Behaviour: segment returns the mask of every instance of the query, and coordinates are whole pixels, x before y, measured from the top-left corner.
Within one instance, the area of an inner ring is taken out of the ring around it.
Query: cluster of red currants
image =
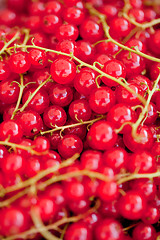
[[[159,221],[160,217],[160,120],[159,116],[160,110],[160,2],[155,0],[55,0],[7,0],[5,8],[0,10],[0,239],[5,240],[31,239],[66,240],[156,240],[160,239]]]

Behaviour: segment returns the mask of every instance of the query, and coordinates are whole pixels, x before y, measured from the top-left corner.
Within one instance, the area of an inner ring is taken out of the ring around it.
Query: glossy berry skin
[[[147,207],[147,212],[145,212],[143,217],[142,220],[145,224],[154,224],[158,222],[160,215],[160,213],[159,208],[151,204],[148,204]]]
[[[107,55],[102,53],[98,53],[96,54],[95,55],[93,61],[94,62],[98,62],[102,65],[105,65],[108,61],[112,60],[110,59],[112,58]],[[98,68],[98,63],[97,66]],[[100,69],[100,66],[99,67]]]
[[[35,156],[31,156],[33,157],[27,158],[27,167],[25,171],[26,176],[29,178],[33,177],[38,174],[38,173],[41,169],[41,163],[39,158]]]
[[[52,63],[50,71],[53,79],[58,83],[62,84],[66,84],[71,83],[76,75],[76,67],[75,63],[71,60],[66,58],[58,58]]]
[[[109,111],[107,115],[107,120],[113,123],[118,130],[124,123],[129,122],[135,122],[137,118],[136,112],[132,110],[131,106],[126,104],[120,103],[119,104],[115,104]],[[130,126],[129,125],[125,125],[122,130],[121,132],[123,133],[128,131],[130,128]]]
[[[57,41],[67,40],[65,39],[70,40],[71,40],[75,41],[78,37],[79,33],[79,31],[76,25],[71,24],[67,23],[62,24],[57,30],[56,33],[56,38],[59,40]]]
[[[56,15],[52,14],[48,15],[47,15],[43,17],[42,22],[42,28],[45,33],[50,34],[55,34],[55,32],[57,29],[62,23],[62,22],[61,18]]]
[[[144,196],[138,191],[135,191],[131,190],[127,192],[126,193],[126,194],[119,199],[118,205],[119,211],[121,215],[122,216],[127,219],[133,220],[137,220],[143,217],[144,212],[145,214],[146,208],[146,200]]]
[[[153,34],[152,33],[148,41],[149,47],[152,52],[156,55],[159,55],[160,53],[160,47],[159,43],[160,45],[160,40],[159,38],[160,34],[160,30],[158,29],[156,30],[155,31]]]
[[[88,42],[83,40],[79,40],[76,42],[77,47],[75,52],[75,56],[79,58],[81,60],[85,62],[89,63],[93,61],[93,57],[95,52],[94,53],[94,49],[91,43]]]
[[[81,36],[83,40],[88,41],[91,43],[93,43],[99,41],[103,36],[103,30],[102,26],[95,21],[94,21],[91,19],[85,19],[81,25],[80,26],[80,36]]]
[[[13,79],[7,79],[9,80],[5,80],[0,83],[0,100],[4,102],[5,103],[9,104],[16,103],[18,99],[19,92],[19,88],[18,83],[12,82],[15,80]]]
[[[99,198],[103,201],[110,202],[117,199],[119,196],[119,191],[117,183],[114,181],[110,181],[106,182],[101,182],[98,188],[98,194]]]
[[[119,54],[118,59],[125,65],[126,69],[126,76],[127,78],[133,76],[133,75],[137,75],[141,73],[145,68],[145,66],[144,59],[140,56],[136,54],[131,52],[130,54],[128,51],[123,51],[123,52]]]
[[[78,122],[76,121],[71,120],[73,119],[69,119],[66,123],[66,125],[71,125],[70,127],[67,127],[64,131],[65,136],[67,134],[72,134],[76,135],[82,139],[84,139],[86,136],[86,130],[87,130],[85,125],[81,125],[73,127],[73,124],[75,124]]]
[[[66,113],[63,108],[59,106],[54,105],[49,107],[44,111],[43,118],[43,120],[46,126],[48,126],[50,128],[54,128],[55,125],[59,126],[63,126],[65,123],[67,118]]]
[[[103,158],[103,164],[107,166],[112,168],[115,172],[120,172],[121,169],[126,167],[128,159],[128,155],[126,151],[125,150],[125,149],[118,147],[114,148],[112,148],[105,152],[104,151]]]
[[[139,223],[133,230],[132,237],[133,235],[133,240],[155,240],[156,238],[156,231],[154,227],[152,225],[143,223]]]
[[[71,7],[69,7],[64,9],[63,14],[63,19],[67,22],[73,24],[75,24],[77,26],[83,23],[81,22],[84,20],[85,14],[83,10],[79,8],[78,8],[75,6]]]
[[[55,14],[59,16],[61,15],[63,9],[63,5],[59,2],[55,0],[56,1],[52,0],[54,1],[48,1],[45,5],[45,9],[44,11],[46,15],[53,14]]]
[[[134,180],[131,184],[131,189],[141,192],[145,197],[147,201],[151,201],[155,199],[156,193],[157,191],[156,186],[154,182],[148,179],[138,179]]]
[[[80,199],[82,200],[70,201],[68,205],[68,206],[71,212],[73,212],[75,215],[82,214],[88,211],[90,207],[90,201],[87,199]]]
[[[70,54],[71,53],[73,53],[74,56],[76,48],[76,43],[75,41],[67,40],[63,40],[59,42],[56,44],[56,50],[59,51]]]
[[[66,204],[66,200],[64,192],[63,185],[62,185],[58,183],[55,184],[51,186],[46,190],[46,194],[56,203],[57,207],[61,207],[60,208],[65,206]]]
[[[34,96],[28,104],[26,108],[26,109],[30,109],[35,111],[40,114],[42,114],[49,105],[49,97],[47,93],[44,89],[41,88]],[[23,94],[22,101],[22,103],[25,104],[25,103],[29,98],[31,95],[32,94],[34,93],[37,88],[35,87],[33,87],[29,89]]]
[[[125,133],[123,136],[123,140],[126,147],[130,150],[134,152],[138,150],[147,150],[151,149],[151,148],[153,144],[153,135],[151,131],[148,127],[144,125],[145,126],[139,126],[137,130],[137,134],[138,138],[136,140],[136,137],[133,137],[131,132]]]
[[[110,42],[102,42],[97,44],[96,47],[97,52],[100,53],[105,54],[109,56],[113,56],[115,54],[120,50],[119,46],[114,43],[113,43],[109,41]]]
[[[38,137],[34,139],[33,144],[34,147],[35,145],[34,149],[35,151],[40,152],[44,152],[48,150],[49,150],[50,146],[50,142],[49,142],[48,138],[47,138],[43,136],[38,136]]]
[[[86,224],[78,222],[77,223],[73,223],[68,227],[66,232],[65,233],[64,240],[92,240],[92,235],[91,231]]]
[[[85,196],[85,188],[83,184],[77,180],[73,179],[73,180],[69,182],[64,185],[65,187],[65,191],[64,189],[65,196],[67,199],[68,200],[76,201],[79,200],[83,199]]]
[[[93,171],[98,171],[102,164],[102,153],[99,151],[89,150],[85,150],[87,151],[83,151],[83,153],[81,155],[80,160],[82,168],[83,169],[85,169]]]
[[[45,52],[41,50],[37,49],[32,49],[29,53],[29,59],[33,67],[40,69],[45,67],[47,64],[47,56]]]
[[[129,13],[129,16],[135,19],[135,21],[140,23],[144,22],[145,18],[144,11],[140,9],[132,9],[134,8],[130,9],[128,15]]]
[[[153,155],[146,151],[140,151],[135,153],[131,155],[130,154],[130,159],[128,163],[128,167],[127,167],[129,171],[133,173],[133,172],[144,173],[150,173],[155,171],[156,169],[156,160]]]
[[[123,87],[119,85],[118,87],[117,85],[116,92],[116,98],[118,103],[128,104],[128,105],[132,106],[139,105],[140,103],[140,101],[135,94],[130,93],[128,90]],[[129,83],[128,85],[132,90],[138,94],[143,96],[144,92],[143,92],[141,87],[138,84],[134,83]]]
[[[32,110],[27,110],[23,112],[18,115],[17,118],[18,123],[20,124],[23,130],[24,135],[27,136],[31,137],[37,134],[42,128],[43,124],[41,116],[36,112]]]
[[[8,64],[4,61],[0,61],[0,80],[4,80],[8,78],[10,74],[10,70]]]
[[[29,227],[29,220],[28,215],[25,213],[26,212],[18,207],[9,206],[11,207],[6,208],[2,210],[1,211],[1,215],[2,217],[1,222],[1,226],[0,230],[3,235],[5,236],[9,236],[20,233],[26,231]]]
[[[3,160],[2,167],[3,172],[8,175],[13,175],[20,174],[20,175],[24,173],[26,160],[25,159],[24,157],[15,153],[12,153],[10,154]]]
[[[145,44],[141,41],[135,38],[132,38],[134,39],[129,39],[131,40],[127,41],[126,46],[130,47],[128,48],[133,48],[134,46],[135,50],[137,48],[140,50],[138,51],[145,52],[146,52],[146,48]]]
[[[67,86],[65,86],[61,84],[55,84],[51,86],[49,93],[49,98],[52,104],[57,105],[63,107],[69,105],[73,98],[73,92],[72,88],[71,88]]]
[[[65,159],[72,157],[73,155],[77,153],[81,153],[83,149],[83,145],[82,141],[78,136],[70,134],[66,135],[62,138],[58,144],[58,151],[61,156]]]
[[[102,71],[111,76],[118,79],[119,78],[125,78],[126,76],[126,71],[125,67],[122,62],[121,62],[117,60],[113,59],[113,60],[108,61],[105,63],[103,69],[102,67]],[[106,85],[110,87],[117,86],[118,84],[118,83],[106,77],[102,77],[102,82]]]
[[[79,73],[78,72],[74,80],[74,86],[77,91],[81,94],[84,94],[86,96],[90,95],[91,91],[97,87],[95,82],[96,76],[96,72],[89,68],[85,67],[82,69],[81,69]]]
[[[50,197],[46,196],[39,196],[37,203],[35,206],[36,210],[40,215],[41,218],[43,222],[47,222],[55,217],[55,216],[57,212],[57,207],[55,203]]]
[[[31,65],[28,55],[28,53],[24,52],[19,52],[12,54],[10,57],[9,62],[9,66],[12,72],[14,72],[20,74],[25,72],[28,71]]]
[[[117,139],[117,135],[114,131],[114,127],[112,123],[106,121],[100,120],[92,125],[87,135],[87,140],[90,147],[96,150],[106,150],[112,147],[115,143]]]
[[[110,23],[110,33],[112,37],[117,37],[115,38],[119,37],[118,38],[124,37],[128,35],[131,29],[131,25],[129,21],[126,19],[122,17],[116,17],[112,19]]]
[[[115,102],[115,96],[113,91],[108,87],[100,87],[102,88],[97,88],[92,91],[89,97],[89,104],[91,109],[95,112],[99,114],[104,114],[106,113],[114,106]]]
[[[94,230],[95,230],[95,239],[98,240],[123,240],[123,230],[121,224],[116,220],[112,218],[108,218],[101,220],[97,225]]]
[[[117,7],[111,4],[106,4],[108,3],[104,4],[103,5],[103,6],[98,8],[98,10],[104,14],[104,16],[105,14],[108,20],[109,20],[116,16],[118,11]]]
[[[82,99],[73,101],[72,102],[69,107],[69,114],[71,118],[75,121],[81,121],[79,120],[85,121],[89,120],[91,116],[91,109],[87,101]]]
[[[13,120],[6,120],[8,121],[3,121],[0,125],[0,140],[4,141],[10,136],[9,140],[12,142],[18,142],[20,141],[22,137],[24,132],[22,130],[21,126],[17,121]]]

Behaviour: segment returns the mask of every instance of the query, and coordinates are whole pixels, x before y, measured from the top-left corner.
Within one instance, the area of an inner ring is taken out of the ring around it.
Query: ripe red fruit
[[[144,213],[145,213],[146,209],[146,200],[144,196],[138,191],[135,191],[131,190],[127,192],[126,193],[126,194],[119,199],[118,204],[119,211],[122,216],[127,219],[133,220],[137,220],[142,218]]]
[[[58,58],[52,63],[50,71],[51,71],[52,78],[58,83],[62,84],[66,84],[71,83],[76,75],[76,67],[75,63],[71,60],[67,58],[61,58],[63,57],[59,58]]]
[[[106,150],[112,147],[115,143],[117,139],[117,135],[114,131],[114,127],[112,123],[102,120],[93,124],[90,129],[87,135],[87,140],[90,147],[97,150]]]

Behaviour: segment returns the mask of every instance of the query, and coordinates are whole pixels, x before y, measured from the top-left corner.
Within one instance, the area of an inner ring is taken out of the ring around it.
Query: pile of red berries
[[[6,0],[0,11],[0,188],[0,240],[7,240],[32,239],[63,240],[156,240],[160,238],[160,124],[160,2],[155,0],[13,0]]]

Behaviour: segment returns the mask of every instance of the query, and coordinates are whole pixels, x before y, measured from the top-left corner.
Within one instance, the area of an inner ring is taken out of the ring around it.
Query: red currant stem
[[[25,35],[24,39],[22,44],[25,45],[26,45],[30,37],[29,32],[30,34],[30,30],[25,28],[24,30],[23,28],[23,32]]]
[[[50,174],[55,172],[62,168],[66,167],[72,164],[73,164],[73,163],[79,156],[79,155],[77,152],[76,154],[61,163],[61,164],[53,166],[53,167],[40,171],[38,174],[33,177],[28,179],[25,181],[20,182],[16,185],[10,186],[2,190],[6,193],[4,194],[11,192],[27,187],[31,185],[32,185],[36,184],[39,180]]]
[[[128,12],[131,8],[130,1],[128,0],[124,0],[124,6],[122,10],[123,13],[128,13]]]
[[[136,179],[142,179],[140,178],[144,179],[142,178],[152,179],[156,177],[159,177],[160,175],[160,171],[156,171],[158,172],[150,173],[141,173],[143,174],[136,173],[130,174],[132,173],[127,173],[130,175],[123,177],[123,176],[122,174],[122,178],[120,178],[117,182],[118,185],[123,183],[126,182]]]
[[[3,141],[0,141],[0,145],[3,145],[12,147],[14,150],[15,152],[17,148],[22,149],[28,151],[32,154],[35,155],[40,155],[38,156],[42,155],[45,155],[46,154],[46,150],[45,152],[38,153],[40,152],[38,152],[31,148],[35,147],[33,146],[28,146],[30,147],[22,145],[10,142],[7,140]]]
[[[15,202],[15,201],[23,196],[29,192],[29,189],[27,188],[25,189],[22,191],[21,191],[14,195],[10,198],[0,202],[0,208],[6,207],[10,205],[11,203]]]
[[[158,4],[159,6],[159,0],[145,0],[143,3],[144,5],[149,6],[153,6],[154,7],[155,5],[155,8]]]
[[[49,179],[44,182],[39,184],[37,188],[38,188],[38,189],[43,191],[44,189],[45,188],[50,185],[56,182],[63,181],[67,179],[71,178],[75,177],[74,178],[82,176],[87,176],[91,178],[95,178],[106,182],[110,181],[112,179],[110,179],[105,175],[98,172],[88,170],[84,169],[85,170],[80,170],[67,173],[59,175],[55,175]]]
[[[151,99],[153,95],[156,90],[158,83],[160,79],[160,74],[159,74],[155,82],[154,83],[153,89],[151,91],[149,90],[148,98],[147,99],[146,103],[139,116],[138,120],[134,123],[132,125],[132,136],[137,137],[137,134],[136,134],[138,126],[140,125],[145,116],[148,111],[148,107],[150,103]]]
[[[10,236],[6,238],[2,238],[1,240],[12,240],[22,238],[27,239],[25,238],[29,235],[35,234],[41,231],[50,230],[58,230],[58,226],[62,226],[61,225],[73,222],[76,222],[82,219],[83,219],[90,214],[94,212],[99,208],[100,204],[100,202],[98,201],[96,201],[95,206],[89,209],[86,213],[80,214],[76,216],[70,217],[65,217],[52,224],[47,225],[47,226],[38,227],[38,228],[33,227],[30,229],[24,232]]]
[[[61,240],[55,236],[50,232],[48,231],[50,230],[47,230],[45,225],[44,225],[40,216],[39,211],[36,207],[33,207],[31,210],[30,214],[33,222],[36,228],[39,229],[39,232],[45,239],[50,240]],[[43,231],[40,230],[41,227],[44,227],[45,230]]]
[[[125,228],[123,228],[124,233],[125,232],[129,232],[127,231],[131,229],[136,226],[137,226],[138,223],[134,223],[136,224],[133,224]]]
[[[57,127],[59,126],[55,126],[55,128],[53,129],[42,132],[40,132],[42,136],[43,135],[49,133],[53,133],[53,132],[61,130],[64,131],[66,129],[76,127],[82,125],[93,124],[93,123],[105,118],[105,116],[102,116],[98,117],[98,118],[87,121],[81,121],[77,123],[69,125],[63,126]]]
[[[129,34],[123,39],[122,43],[124,44],[130,39],[140,30],[139,27],[135,27],[135,28],[131,30]]]
[[[121,132],[124,127],[124,126],[129,125],[133,126],[132,125],[132,123],[130,122],[124,122],[121,126],[120,128],[116,129],[115,130],[115,131],[117,134]]]
[[[21,112],[25,111],[24,110],[33,98],[40,89],[49,81],[50,81],[51,77],[51,75],[47,78],[49,79],[47,79],[38,86],[36,90],[32,93],[24,104],[19,110]]]
[[[2,49],[0,51],[0,55],[12,44],[15,40],[19,38],[19,31],[17,32],[16,33],[14,36],[10,41],[6,42]]]
[[[11,117],[11,119],[13,119],[17,112],[19,108],[21,101],[23,93],[25,87],[23,83],[23,76],[24,75],[20,74],[20,80],[19,89],[20,87],[19,95],[16,105],[15,109]]]
[[[91,12],[90,13],[99,17],[103,27],[106,37],[113,43],[117,45],[123,49],[128,51],[131,52],[132,52],[140,56],[148,59],[152,61],[159,62],[160,62],[160,59],[158,58],[153,57],[139,51],[140,50],[135,50],[124,45],[118,42],[111,37],[109,33],[109,29],[110,29],[107,23],[106,22],[106,16],[103,14],[102,14],[95,9],[93,8],[91,4],[87,3],[86,5],[87,9]],[[159,21],[160,23],[160,18]],[[156,20],[158,20],[157,18]]]
[[[126,18],[129,22],[138,27],[144,30],[144,29],[152,27],[155,25],[159,24],[160,22],[160,18],[152,20],[152,21],[144,23],[140,23],[136,22],[133,18],[129,16],[125,13],[122,14],[124,18]]]
[[[70,57],[76,61],[80,63],[80,65],[85,66],[92,69],[97,72],[101,75],[110,79],[116,82],[128,90],[129,92],[133,94],[145,105],[146,100],[140,95],[138,94],[128,86],[124,83],[118,78],[118,79],[110,75],[105,73],[101,70],[98,68],[94,66],[89,64],[82,61],[78,58],[73,55],[72,53],[70,54],[65,53],[63,52],[59,52],[55,50],[51,49],[43,48],[38,46],[32,45],[16,45],[17,48],[34,48],[43,50],[47,52],[51,52],[55,53],[59,55],[62,55]]]

